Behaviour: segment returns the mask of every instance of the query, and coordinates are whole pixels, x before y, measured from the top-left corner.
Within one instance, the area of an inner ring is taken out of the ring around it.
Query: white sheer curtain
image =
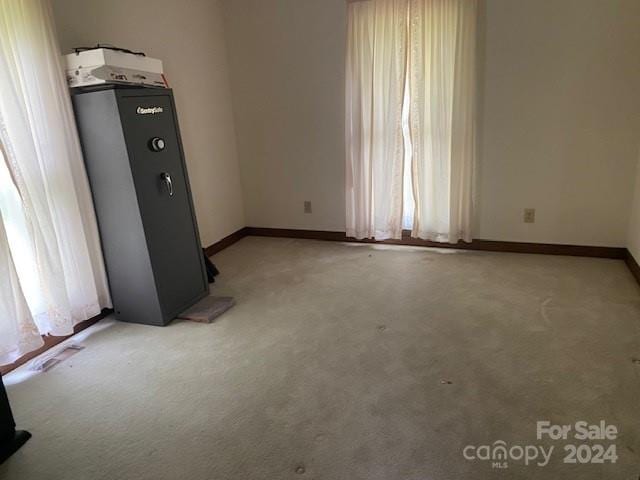
[[[21,356],[42,346],[44,342],[34,322],[22,290],[17,274],[9,246],[3,219],[0,212],[0,318],[5,320],[0,321],[0,365],[11,363]]]
[[[8,240],[23,291],[40,333],[58,335],[71,334],[76,323],[96,315],[110,303],[95,217],[55,33],[51,6],[47,0],[1,0],[0,8],[0,139],[7,162],[0,162],[0,210],[4,217]],[[17,319],[3,313],[0,322],[4,328]],[[7,351],[10,340],[2,336],[0,340],[0,351]]]
[[[461,239],[471,242],[471,218],[475,153],[475,48],[476,0],[410,0],[410,47],[409,69],[410,123],[415,209],[412,236],[437,241],[454,243]]]
[[[401,238],[401,223],[412,226],[412,236],[444,242],[470,241],[473,200],[473,179],[475,158],[475,52],[476,0],[369,0],[349,4],[346,96],[347,110],[347,234],[355,237]],[[397,176],[405,167],[404,181]],[[395,148],[379,148],[392,142]],[[384,212],[380,224],[376,212]],[[377,77],[388,81],[376,82]],[[394,109],[382,108],[390,104]]]
[[[347,137],[346,196],[347,201],[346,222],[347,235],[359,238],[400,238],[402,229],[403,175],[404,152],[402,126],[402,109],[406,76],[407,54],[406,42],[408,5],[406,1],[362,1],[349,4],[347,57],[346,62],[346,133]]]

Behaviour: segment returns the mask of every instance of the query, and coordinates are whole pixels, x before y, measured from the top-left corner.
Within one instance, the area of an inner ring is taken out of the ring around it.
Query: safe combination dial
[[[152,151],[157,152],[164,150],[165,146],[165,140],[159,137],[153,137],[149,142],[149,147]]]

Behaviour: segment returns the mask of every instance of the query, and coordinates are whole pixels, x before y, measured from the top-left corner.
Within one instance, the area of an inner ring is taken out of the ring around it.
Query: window
[[[359,238],[401,238],[403,228],[410,228],[412,236],[440,242],[470,241],[475,155],[475,33],[477,4],[475,0],[363,0],[349,4],[346,94],[346,130],[347,147],[346,206],[347,234]]]
[[[99,314],[102,308],[110,305],[94,213],[74,122],[68,90],[64,76],[49,2],[13,0],[2,0],[0,7],[0,274],[0,365],[12,362],[22,355],[42,345],[41,334],[66,335],[73,333],[74,324]]]

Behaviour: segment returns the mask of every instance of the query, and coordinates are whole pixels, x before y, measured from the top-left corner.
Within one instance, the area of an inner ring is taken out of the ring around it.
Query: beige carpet
[[[214,257],[221,272],[214,294],[235,296],[237,305],[211,325],[177,321],[165,328],[111,322],[81,342],[86,348],[50,371],[19,382],[18,376],[9,377],[9,393],[20,428],[29,428],[35,437],[0,469],[1,479],[32,480],[320,479],[335,480],[376,479],[637,479],[640,472],[640,369],[631,359],[640,356],[640,290],[622,262],[613,260],[388,247],[252,237],[243,240]],[[538,419],[563,424],[604,419],[618,427],[617,464],[563,465],[563,442],[537,441],[535,427]],[[507,470],[492,469],[490,462],[464,460],[461,452],[467,444],[486,445],[500,439],[510,444],[556,446],[553,457],[546,467],[510,462]]]

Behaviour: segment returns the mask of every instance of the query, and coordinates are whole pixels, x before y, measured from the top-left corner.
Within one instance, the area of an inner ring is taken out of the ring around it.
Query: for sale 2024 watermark
[[[490,462],[492,468],[505,469],[511,464],[534,465],[540,467],[547,466],[554,455],[561,455],[564,464],[593,464],[616,463],[617,458],[615,441],[618,435],[617,427],[602,420],[598,423],[592,424],[586,421],[578,421],[573,424],[553,424],[545,419],[536,423],[536,440],[550,440],[554,442],[562,443],[560,451],[560,445],[553,445],[547,446],[535,444],[510,444],[500,439],[491,444],[481,445],[467,445],[463,450],[463,457],[469,461],[477,461]],[[558,446],[559,453],[555,451]]]

